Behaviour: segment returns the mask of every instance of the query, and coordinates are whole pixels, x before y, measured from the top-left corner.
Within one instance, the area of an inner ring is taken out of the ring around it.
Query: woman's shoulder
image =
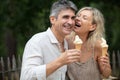
[[[101,45],[102,41],[101,40],[97,40],[95,43],[95,48],[97,49],[101,49]]]
[[[101,40],[97,40],[95,44],[95,54],[96,52],[97,56],[101,56],[102,55],[101,52],[102,54],[102,49],[101,45],[102,41]]]

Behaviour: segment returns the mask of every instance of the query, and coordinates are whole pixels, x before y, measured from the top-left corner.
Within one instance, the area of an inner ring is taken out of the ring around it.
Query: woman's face
[[[80,35],[78,34],[88,34],[89,32],[94,30],[95,28],[94,29],[94,24],[92,24],[93,18],[93,13],[91,11],[87,10],[84,10],[80,12],[76,15],[75,23],[74,32],[75,30],[76,34]]]

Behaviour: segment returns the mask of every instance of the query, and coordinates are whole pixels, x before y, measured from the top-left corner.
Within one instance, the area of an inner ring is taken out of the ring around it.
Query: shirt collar
[[[55,36],[50,28],[48,28],[47,31],[48,36],[52,44],[53,43],[57,43],[58,44],[59,43]],[[64,38],[64,48],[67,49],[68,49],[68,44],[66,40]]]
[[[58,41],[50,28],[48,28],[47,31],[48,36],[51,42],[54,43],[58,43]]]

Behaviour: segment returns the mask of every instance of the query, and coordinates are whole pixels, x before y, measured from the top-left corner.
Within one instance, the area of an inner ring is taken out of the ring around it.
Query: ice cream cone
[[[75,49],[76,49],[80,50],[81,48],[81,44],[75,44]]]
[[[102,44],[101,42],[102,50],[102,56],[106,56],[108,48],[108,46],[105,39],[103,37],[102,39]]]
[[[80,50],[81,48],[82,43],[83,43],[81,39],[80,39],[78,35],[76,35],[75,38],[74,42],[75,46],[75,50],[76,49]]]
[[[108,48],[109,47],[103,47],[102,50],[102,56],[106,56]]]

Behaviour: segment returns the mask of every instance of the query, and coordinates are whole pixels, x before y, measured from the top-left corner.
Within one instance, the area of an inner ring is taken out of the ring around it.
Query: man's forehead
[[[73,10],[69,9],[67,10],[61,10],[59,14],[60,15],[69,15],[74,16],[75,14],[75,12]]]

